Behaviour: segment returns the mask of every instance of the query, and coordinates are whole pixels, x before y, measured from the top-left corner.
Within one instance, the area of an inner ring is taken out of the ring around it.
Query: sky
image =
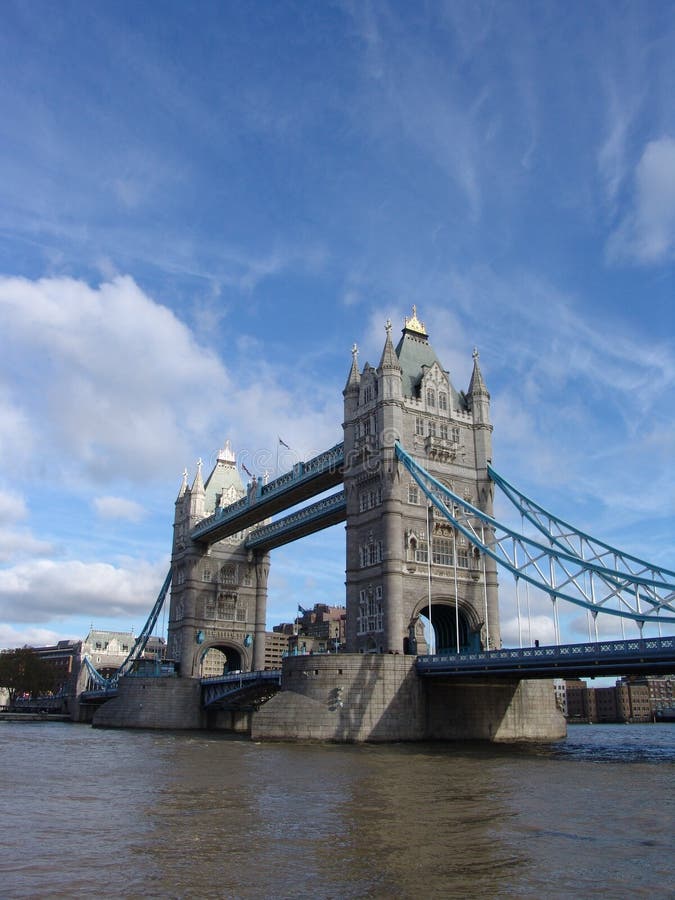
[[[396,337],[414,303],[457,390],[468,388],[474,345],[491,398],[495,470],[547,508],[606,542],[675,570],[675,269],[675,5],[669,2],[376,2],[124,2],[4,0],[0,33],[0,648],[84,638],[90,627],[140,632],[169,567],[174,504],[185,466],[193,479],[199,457],[207,473],[227,438],[250,471],[284,469],[342,439],[342,394],[356,341],[360,364],[378,365],[389,317]],[[299,604],[344,604],[344,530],[340,525],[272,554],[267,626],[292,619]],[[518,643],[512,587],[504,583],[501,615],[504,644]],[[533,638],[551,639],[550,605],[534,600]],[[583,638],[585,625],[576,615],[564,639]]]

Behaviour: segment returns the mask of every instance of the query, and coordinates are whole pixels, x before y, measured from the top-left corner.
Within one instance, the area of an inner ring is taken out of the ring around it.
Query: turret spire
[[[385,369],[401,371],[401,367],[391,339],[392,323],[388,318],[385,327],[386,333],[386,337],[382,355],[378,369],[378,373],[382,373]]]
[[[182,482],[178,494],[177,501],[183,498],[187,490],[188,486],[188,473],[187,468],[185,468],[182,475]]]
[[[469,396],[476,396],[481,395],[485,396],[489,399],[490,396],[482,376],[478,362],[479,358],[479,354],[477,348],[474,347],[472,355],[473,357],[473,370],[468,391]]]
[[[345,391],[356,388],[357,390],[360,382],[360,375],[358,365],[358,348],[355,342],[352,347],[352,363],[351,367],[345,388]]]
[[[203,463],[200,457],[197,462],[197,470],[193,484],[190,492],[194,495],[200,493],[204,494],[204,485],[202,475],[202,467]]]

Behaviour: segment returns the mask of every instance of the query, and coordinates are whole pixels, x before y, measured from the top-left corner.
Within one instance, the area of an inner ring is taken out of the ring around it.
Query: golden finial
[[[405,330],[423,335],[426,337],[428,336],[425,327],[424,323],[419,321],[417,317],[417,309],[416,305],[413,305],[412,310],[412,318],[405,317],[404,324]]]

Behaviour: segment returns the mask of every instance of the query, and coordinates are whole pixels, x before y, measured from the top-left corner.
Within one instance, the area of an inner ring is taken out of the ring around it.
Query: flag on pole
[[[280,444],[286,448],[289,449],[291,449],[289,445],[279,437],[278,439]]]
[[[252,474],[244,464],[242,462],[241,467],[246,474],[250,477],[253,477]]]

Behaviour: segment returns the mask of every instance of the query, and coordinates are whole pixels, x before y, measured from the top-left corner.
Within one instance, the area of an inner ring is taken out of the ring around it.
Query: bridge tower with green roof
[[[347,506],[346,549],[347,650],[353,652],[402,653],[501,647],[499,622],[497,573],[494,562],[475,551],[448,521],[434,514],[421,490],[396,458],[396,441],[439,481],[492,516],[493,489],[486,470],[492,455],[489,394],[480,371],[477,350],[473,354],[473,370],[466,394],[456,389],[430,343],[428,333],[413,306],[413,315],[405,320],[401,338],[394,348],[391,322],[386,323],[386,338],[378,368],[366,363],[360,371],[356,345],[352,351],[352,364],[344,391],[344,483]],[[422,620],[431,620],[431,630]]]

